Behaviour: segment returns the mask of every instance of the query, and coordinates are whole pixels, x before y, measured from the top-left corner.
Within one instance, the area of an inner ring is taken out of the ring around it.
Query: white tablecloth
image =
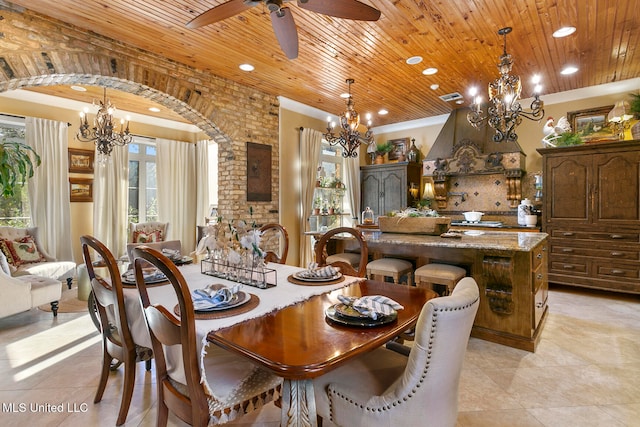
[[[196,320],[196,328],[198,336],[198,348],[202,359],[206,353],[207,334],[211,331],[234,325],[248,319],[259,317],[270,312],[325,293],[350,285],[361,279],[345,275],[345,280],[337,284],[320,286],[303,286],[290,283],[286,278],[295,272],[303,270],[302,268],[279,264],[270,263],[267,267],[277,270],[277,286],[266,289],[261,289],[246,285],[242,288],[243,292],[254,294],[259,297],[259,305],[248,312],[229,317],[210,320]],[[126,311],[133,340],[136,344],[151,348],[151,342],[144,318],[137,289],[128,288],[124,290]],[[234,286],[234,282],[229,281],[202,274],[199,264],[191,264],[179,268],[191,290],[202,288],[213,283],[219,283],[229,287]],[[162,304],[172,313],[177,301],[175,294],[170,284],[158,286],[147,287],[151,304]],[[167,363],[172,376],[178,380],[184,380],[184,376],[180,351],[177,347],[168,357]],[[212,391],[207,383],[207,388]]]

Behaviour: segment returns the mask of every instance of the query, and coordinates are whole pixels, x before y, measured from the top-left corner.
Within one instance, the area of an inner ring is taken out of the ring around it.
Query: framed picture
[[[92,202],[93,184],[93,179],[69,177],[70,189],[70,202]]]
[[[271,169],[272,147],[269,145],[246,142],[247,152],[247,201],[271,201],[271,187],[272,183],[271,174]]]
[[[388,161],[396,160],[394,161],[403,160],[409,146],[410,138],[409,137],[405,138],[401,138],[388,141],[391,142],[393,146],[393,150],[388,153]]]
[[[572,128],[573,132],[579,135],[583,142],[608,141],[618,140],[618,138],[609,126],[607,118],[609,112],[613,109],[612,105],[597,108],[573,111],[567,112],[567,118]]]
[[[94,173],[94,151],[90,150],[85,150],[69,148],[68,155],[69,173]]]

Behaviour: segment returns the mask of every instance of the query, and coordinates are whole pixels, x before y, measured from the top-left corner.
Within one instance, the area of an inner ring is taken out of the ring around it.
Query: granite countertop
[[[525,251],[530,251],[535,247],[546,239],[548,235],[545,233],[527,232],[485,231],[470,230],[466,232],[460,232],[461,237],[451,238],[447,238],[429,235],[407,234],[384,233],[377,231],[373,231],[361,230],[366,241],[371,243],[392,244],[400,245],[405,244],[436,247],[464,249],[469,249]]]

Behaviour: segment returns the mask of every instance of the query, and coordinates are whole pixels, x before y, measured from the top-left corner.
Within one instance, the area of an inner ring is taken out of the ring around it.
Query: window
[[[14,196],[7,198],[0,196],[0,225],[6,226],[25,227],[29,226],[30,222],[30,208],[28,196],[28,186],[25,182],[25,185],[16,187]],[[25,142],[25,130],[24,119],[17,119],[12,117],[0,116],[0,140],[3,142],[13,141],[23,143]]]
[[[152,140],[136,137],[133,142],[128,145],[129,155],[129,159],[128,218],[129,222],[135,223],[157,221],[158,217],[157,187],[156,170],[156,147]]]
[[[319,176],[331,182],[337,180],[344,184],[344,159],[342,155],[343,149],[339,146],[333,146],[323,139],[322,142],[319,163]],[[337,221],[337,223],[329,226],[338,226],[341,224],[344,226],[351,226],[351,215],[346,215],[351,212],[350,198],[348,195],[349,190],[347,187],[344,197],[336,197],[335,200],[327,200],[329,207],[334,204],[341,214],[344,221]],[[340,207],[340,201],[342,204]]]

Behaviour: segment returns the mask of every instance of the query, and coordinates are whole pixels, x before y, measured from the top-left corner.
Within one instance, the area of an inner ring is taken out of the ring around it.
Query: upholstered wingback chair
[[[432,299],[425,304],[417,322],[415,341],[408,357],[382,347],[366,354],[314,380],[314,388],[318,415],[340,426],[430,426],[439,427],[456,426],[459,377],[470,333],[479,303],[478,286],[473,278],[467,277],[460,281],[450,296]]]
[[[62,281],[66,280],[70,289],[72,279],[75,275],[76,265],[73,261],[59,261],[49,255],[43,248],[39,239],[37,227],[23,228],[7,226],[0,226],[0,248],[7,258],[12,276],[34,275],[41,276]]]
[[[169,223],[157,222],[148,222],[144,223],[129,223],[127,243],[150,243],[164,241],[167,239],[167,235]]]

